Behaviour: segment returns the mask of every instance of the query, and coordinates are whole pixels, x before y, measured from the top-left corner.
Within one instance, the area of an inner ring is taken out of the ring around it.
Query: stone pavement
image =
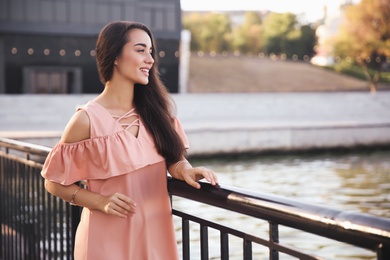
[[[177,114],[183,125],[190,142],[189,155],[200,155],[245,152],[257,152],[273,150],[280,151],[345,147],[351,147],[363,145],[390,145],[390,91],[383,91],[373,95],[367,92],[330,92],[300,93],[246,93],[184,94],[173,94],[177,107]],[[54,145],[76,107],[94,98],[97,95],[0,95],[0,136],[17,139],[48,146]]]

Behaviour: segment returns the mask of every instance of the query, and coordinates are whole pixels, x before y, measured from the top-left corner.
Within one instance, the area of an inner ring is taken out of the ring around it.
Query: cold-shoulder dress
[[[90,191],[104,195],[110,195],[117,192],[125,194],[137,204],[136,213],[132,216],[125,219],[110,215],[97,210],[83,209],[80,222],[77,229],[74,255],[76,260],[85,259],[97,260],[101,259],[130,260],[169,260],[178,259],[178,255],[167,186],[167,171],[165,159],[157,151],[152,137],[145,127],[137,113],[133,110],[120,117],[113,117],[108,110],[95,101],[91,101],[81,108],[86,112],[90,120],[90,139],[74,143],[59,143],[55,145],[46,159],[42,172],[42,176],[51,181],[65,185],[69,185],[82,180],[86,180]],[[187,148],[187,139],[179,120],[174,118],[175,128]],[[134,125],[138,126],[138,134],[134,135],[127,130]],[[132,122],[125,126],[120,122],[127,118],[137,118]]]

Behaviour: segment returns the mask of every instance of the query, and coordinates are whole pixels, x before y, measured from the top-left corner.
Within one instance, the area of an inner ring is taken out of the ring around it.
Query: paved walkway
[[[175,94],[173,97],[177,105],[178,116],[182,122],[191,144],[190,155],[275,150],[291,150],[338,147],[348,147],[360,145],[390,144],[390,91],[384,91],[373,95],[367,92],[328,92],[306,93],[258,93],[226,94],[222,93],[214,94]],[[0,95],[0,136],[21,139],[44,145],[51,146],[57,141],[63,129],[77,106],[91,100],[96,95]]]

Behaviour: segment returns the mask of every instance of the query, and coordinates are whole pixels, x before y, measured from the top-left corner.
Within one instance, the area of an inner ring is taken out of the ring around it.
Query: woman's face
[[[139,84],[146,85],[149,81],[149,71],[153,65],[154,61],[152,57],[152,43],[150,38],[148,34],[144,31],[140,29],[133,29],[129,31],[127,36],[129,41],[123,46],[122,52],[119,57],[115,60],[114,77],[115,75],[124,80],[128,81],[132,84]]]

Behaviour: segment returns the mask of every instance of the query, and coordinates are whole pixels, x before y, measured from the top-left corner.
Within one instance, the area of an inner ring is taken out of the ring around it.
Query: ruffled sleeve
[[[41,174],[45,179],[65,185],[69,185],[78,181],[94,179],[105,179],[117,176],[131,172],[151,164],[157,163],[165,159],[156,152],[150,152],[155,147],[136,147],[141,145],[136,138],[126,131],[122,131],[108,136],[94,138],[71,144],[63,143],[59,143],[55,145],[47,157],[42,170]]]

